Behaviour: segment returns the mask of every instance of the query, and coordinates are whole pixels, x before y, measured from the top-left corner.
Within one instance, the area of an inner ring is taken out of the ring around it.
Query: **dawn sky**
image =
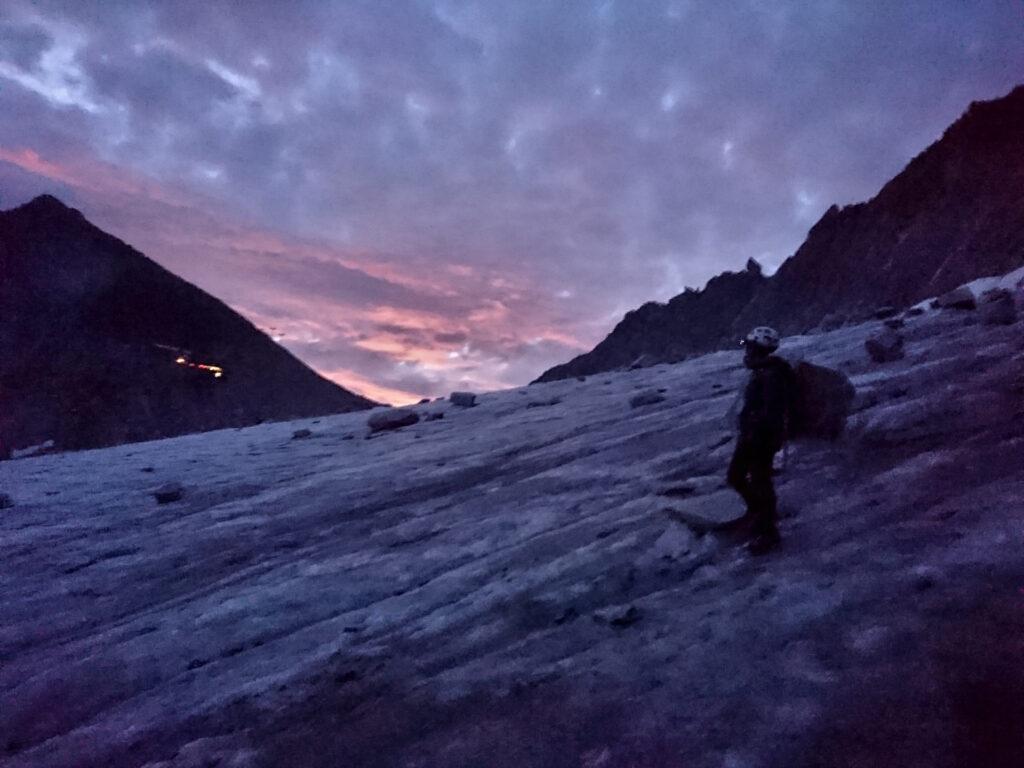
[[[9,208],[45,191],[56,195],[99,225],[234,307],[325,376],[375,399],[402,402],[465,388],[483,390],[519,385],[596,344],[631,307],[672,296],[754,256],[772,270],[793,252],[827,206],[868,199],[975,100],[999,97],[1024,80],[1024,2],[1017,0],[718,2],[690,0],[571,2],[412,2],[65,2],[0,0],[0,208]]]

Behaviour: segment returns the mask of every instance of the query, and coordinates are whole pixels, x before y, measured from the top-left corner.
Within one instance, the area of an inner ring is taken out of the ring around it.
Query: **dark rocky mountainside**
[[[89,223],[81,214],[47,195],[0,214],[0,345],[0,448],[18,448],[52,438],[58,448],[86,448],[260,422],[369,408],[373,403],[320,377],[225,304],[163,268],[119,240]]]
[[[1024,88],[1020,86],[998,100],[974,103],[936,142],[915,158],[870,201],[841,208],[833,205],[809,231],[807,239],[771,278],[727,273],[712,280],[703,291],[680,294],[666,304],[650,303],[626,315],[607,338],[591,351],[544,373],[537,381],[547,381],[617,368],[644,355],[650,360],[672,361],[732,344],[753,325],[770,324],[789,334],[808,330],[832,316],[834,321],[860,318],[882,305],[905,306],[946,291],[976,277],[1009,272],[1024,262]]]
[[[737,316],[768,282],[757,263],[751,260],[743,273],[727,272],[712,279],[702,291],[690,290],[678,295],[665,304],[649,302],[628,313],[611,334],[590,352],[549,370],[539,378],[539,382],[556,380],[660,360],[680,360],[697,350],[720,348],[732,338],[730,328]]]

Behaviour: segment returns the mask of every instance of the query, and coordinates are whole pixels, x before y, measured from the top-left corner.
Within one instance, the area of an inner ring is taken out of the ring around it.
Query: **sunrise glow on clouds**
[[[60,3],[5,0],[0,24],[0,208],[49,191],[165,266],[230,304],[324,375],[368,396],[397,403],[442,395],[456,388],[491,389],[522,384],[598,342],[627,310],[649,300],[663,300],[753,256],[774,268],[799,245],[807,229],[829,205],[867,198],[974,100],[1002,95],[1024,72],[1020,4],[1010,0],[963,4],[860,2],[814,3],[571,2],[175,3]]]

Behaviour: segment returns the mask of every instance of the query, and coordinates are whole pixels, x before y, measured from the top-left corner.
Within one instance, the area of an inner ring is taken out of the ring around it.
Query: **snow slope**
[[[930,312],[907,321],[907,359],[877,367],[862,350],[872,324],[787,340],[782,353],[843,368],[858,386],[857,410],[845,439],[836,445],[797,445],[778,478],[785,548],[757,561],[712,536],[697,537],[671,519],[671,510],[718,492],[732,446],[726,414],[745,376],[738,352],[717,353],[681,363],[484,395],[471,410],[436,402],[417,409],[445,417],[369,438],[362,413],[0,463],[0,487],[16,504],[0,512],[0,763],[6,766],[264,766],[391,765],[596,766],[1007,765],[1024,751],[1018,722],[1024,707],[1024,573],[1021,500],[1024,496],[1024,337],[1021,326],[985,327],[969,312]],[[185,486],[181,502],[157,506],[151,491],[168,480]],[[665,401],[632,410],[628,399],[650,388],[664,389]]]

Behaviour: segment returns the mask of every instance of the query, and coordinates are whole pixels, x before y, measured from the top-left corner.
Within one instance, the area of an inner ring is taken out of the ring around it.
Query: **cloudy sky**
[[[162,264],[231,304],[317,370],[351,389],[391,403],[444,394],[455,388],[491,389],[522,384],[598,342],[626,311],[648,300],[664,300],[754,256],[772,269],[792,253],[827,206],[867,199],[976,99],[996,98],[1024,79],[1024,4],[1019,0],[723,0],[558,0],[298,2],[159,2],[0,0],[0,208],[9,208],[45,191],[55,194]]]

